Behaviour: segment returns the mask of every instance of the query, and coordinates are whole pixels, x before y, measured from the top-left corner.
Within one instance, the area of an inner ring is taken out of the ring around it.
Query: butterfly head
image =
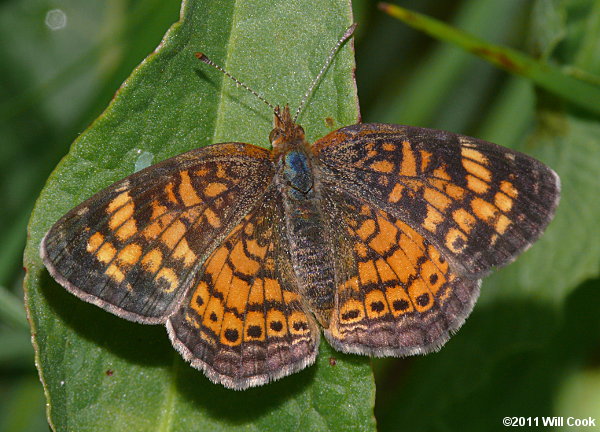
[[[276,152],[283,152],[301,146],[305,141],[305,134],[303,128],[299,125],[295,123],[291,116],[288,105],[286,105],[282,110],[277,106],[274,111],[274,123],[273,128],[269,136],[269,139],[273,147]]]

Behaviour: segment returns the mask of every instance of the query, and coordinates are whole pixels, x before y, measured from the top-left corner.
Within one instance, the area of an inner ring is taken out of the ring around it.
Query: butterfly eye
[[[274,129],[270,132],[269,137],[269,141],[272,143],[278,139],[281,135],[281,130],[277,129]]]

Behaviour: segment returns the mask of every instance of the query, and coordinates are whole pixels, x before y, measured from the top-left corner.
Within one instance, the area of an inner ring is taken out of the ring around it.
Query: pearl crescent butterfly
[[[358,124],[338,129],[310,145],[287,107],[274,109],[274,126],[270,136],[272,151],[245,143],[224,143],[193,150],[144,169],[108,187],[67,213],[48,232],[41,243],[41,256],[50,274],[71,293],[120,317],[143,324],[164,324],[175,349],[212,381],[236,390],[257,386],[301,370],[316,361],[321,330],[335,350],[373,356],[406,356],[437,351],[464,322],[478,297],[481,279],[495,267],[504,266],[526,249],[539,237],[552,218],[559,199],[560,181],[555,172],[530,156],[481,140],[444,131],[386,124]],[[353,27],[339,40],[322,72],[339,46],[351,35]]]

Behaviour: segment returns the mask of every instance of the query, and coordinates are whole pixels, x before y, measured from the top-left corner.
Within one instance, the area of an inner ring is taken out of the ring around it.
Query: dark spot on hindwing
[[[293,327],[295,331],[307,330],[308,328],[308,324],[305,322],[297,321],[293,323]]]
[[[409,304],[406,300],[402,299],[403,300],[395,300],[392,305],[395,310],[401,311],[405,310],[409,308]]]
[[[270,328],[274,331],[278,332],[282,330],[283,329],[283,325],[281,321],[272,321],[270,324]]]
[[[428,303],[429,305],[430,297],[428,293],[424,293],[417,297],[417,304],[422,307],[426,306]]]
[[[376,301],[371,303],[371,310],[374,312],[382,312],[385,308],[385,307],[384,303],[380,301]]]
[[[342,314],[342,320],[346,321],[349,320],[358,318],[359,314],[359,311],[357,310],[352,310]]]
[[[262,330],[260,326],[256,325],[251,325],[253,326],[249,326],[247,330],[247,335],[253,338],[260,338],[262,335]]]
[[[237,330],[235,329],[226,329],[224,333],[225,338],[229,341],[231,342],[235,342],[238,340],[239,336],[239,334]]]

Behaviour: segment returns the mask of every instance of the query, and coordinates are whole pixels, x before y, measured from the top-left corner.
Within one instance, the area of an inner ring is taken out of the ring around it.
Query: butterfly
[[[372,356],[405,356],[436,351],[458,330],[472,310],[479,293],[481,279],[494,268],[509,263],[537,239],[551,220],[559,201],[560,180],[554,171],[527,155],[482,140],[439,130],[377,123],[352,125],[333,131],[310,146],[301,127],[287,108],[274,107],[274,125],[270,136],[271,150],[244,143],[221,143],[183,153],[124,178],[75,207],[54,224],[42,240],[40,254],[50,274],[71,293],[122,318],[141,323],[166,325],[172,344],[192,366],[203,371],[211,381],[238,390],[260,385],[303,369],[316,361],[321,331],[336,350]],[[349,37],[348,30],[335,47],[333,52]]]

